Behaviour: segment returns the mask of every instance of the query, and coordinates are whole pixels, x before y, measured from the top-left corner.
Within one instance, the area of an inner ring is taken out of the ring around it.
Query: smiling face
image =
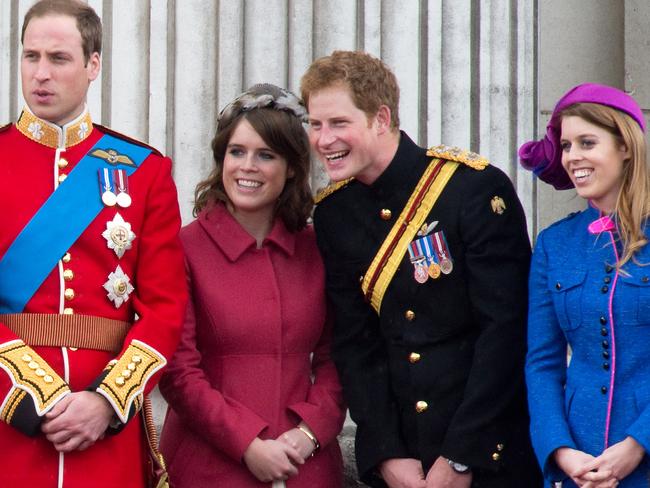
[[[323,164],[330,178],[334,181],[341,181],[353,176],[365,184],[371,184],[384,170],[390,160],[381,156],[379,137],[390,130],[390,112],[385,105],[381,107],[376,115],[371,117],[355,106],[348,89],[344,85],[338,84],[320,90],[310,95],[308,105],[310,126],[309,131],[309,138],[311,146]]]
[[[608,214],[615,210],[617,199],[623,180],[623,170],[625,162],[630,156],[626,148],[608,131],[596,125],[590,123],[578,116],[566,116],[562,118],[561,132],[562,164],[575,186],[578,194],[582,197],[589,200],[600,210]]]
[[[61,126],[74,119],[83,112],[89,85],[99,74],[100,62],[98,53],[91,54],[87,63],[84,58],[81,35],[73,17],[62,15],[49,15],[32,18],[26,28],[23,43],[23,50],[21,60],[21,74],[23,95],[28,106],[35,115],[47,121]]]
[[[284,188],[287,179],[290,175],[286,159],[271,149],[244,117],[234,130],[227,146],[223,164],[223,185],[229,200],[229,208],[235,217],[248,217],[263,218],[270,222],[273,217],[276,203]]]

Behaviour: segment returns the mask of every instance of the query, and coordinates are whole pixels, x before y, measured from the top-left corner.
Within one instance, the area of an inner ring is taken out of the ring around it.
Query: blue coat
[[[612,233],[590,234],[587,226],[599,217],[598,210],[590,208],[553,224],[540,234],[533,255],[530,278],[529,329],[526,371],[531,419],[531,433],[535,452],[548,480],[559,480],[565,477],[552,459],[553,451],[562,446],[575,448],[597,456],[607,447],[631,436],[648,451],[650,440],[650,267],[628,262],[623,268],[624,273],[616,272],[617,251],[614,247]],[[647,487],[650,465],[647,454],[639,467],[619,484],[620,488]],[[650,246],[645,246],[636,257],[639,263],[650,263]],[[567,368],[567,344],[573,353]],[[564,486],[575,486],[569,480]]]

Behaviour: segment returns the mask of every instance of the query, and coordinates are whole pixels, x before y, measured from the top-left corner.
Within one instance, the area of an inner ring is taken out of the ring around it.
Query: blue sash
[[[132,175],[152,151],[147,148],[105,134],[77,164],[67,177],[50,196],[15,239],[0,261],[0,313],[21,313],[28,302],[63,256],[104,207],[100,195],[98,183],[98,169],[107,167],[124,169],[127,175]],[[104,159],[90,155],[97,149],[107,152],[111,149],[122,155],[127,155],[134,164],[110,164]]]

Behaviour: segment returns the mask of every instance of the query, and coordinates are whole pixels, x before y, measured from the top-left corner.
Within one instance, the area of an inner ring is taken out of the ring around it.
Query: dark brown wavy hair
[[[309,184],[310,158],[308,137],[301,121],[295,116],[285,111],[267,107],[263,107],[241,112],[227,120],[220,120],[215,136],[211,144],[215,166],[208,178],[198,184],[195,191],[195,203],[193,212],[195,216],[202,210],[219,201],[231,204],[223,185],[223,168],[227,147],[233,132],[242,120],[246,119],[268,146],[287,161],[288,169],[293,172],[293,176],[287,179],[283,190],[275,205],[275,216],[281,218],[290,233],[298,231],[305,227],[313,207],[313,200]]]

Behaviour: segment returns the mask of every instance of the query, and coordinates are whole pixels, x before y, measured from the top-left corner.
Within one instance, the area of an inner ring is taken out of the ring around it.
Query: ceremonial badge
[[[439,221],[435,221],[430,224],[428,224],[424,222],[419,230],[418,229],[417,235],[420,236],[424,236],[430,234],[437,225]]]
[[[115,254],[120,258],[124,255],[125,251],[131,249],[132,243],[136,236],[131,229],[131,224],[124,221],[120,214],[117,212],[112,221],[107,222],[106,229],[101,235],[106,239],[108,248],[114,250]]]
[[[419,283],[425,283],[429,277],[436,280],[440,275],[441,270],[431,235],[426,235],[408,244],[411,263],[414,265],[414,278]],[[434,224],[428,225],[424,224],[422,230],[433,229],[437,222],[432,223]]]
[[[494,196],[491,200],[490,204],[493,212],[499,215],[502,215],[506,209],[507,208],[505,203],[503,199],[499,196]]]
[[[435,250],[435,253],[438,259],[438,263],[440,267],[440,271],[444,274],[450,274],[453,269],[453,263],[443,231],[438,231],[430,236],[432,244]]]
[[[130,278],[126,275],[120,266],[118,265],[115,270],[109,274],[108,279],[103,286],[107,292],[107,296],[114,304],[117,309],[125,302],[128,301],[130,293],[132,293],[134,289],[130,282]]]
[[[115,190],[113,175],[113,171],[108,168],[101,168],[98,170],[99,176],[99,180],[101,200],[105,205],[110,207],[114,206],[117,202],[117,197],[114,190]]]

